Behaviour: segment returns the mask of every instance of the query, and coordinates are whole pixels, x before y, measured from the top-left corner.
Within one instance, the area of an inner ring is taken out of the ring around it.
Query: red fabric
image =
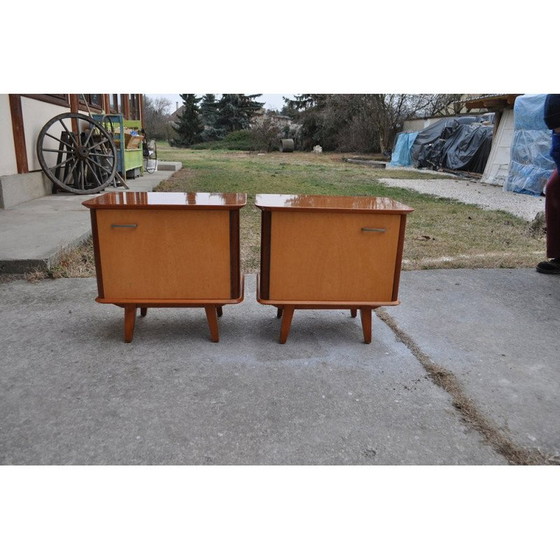
[[[560,175],[556,169],[547,182],[545,190],[545,211],[547,234],[546,242],[547,250],[547,258],[560,258]]]

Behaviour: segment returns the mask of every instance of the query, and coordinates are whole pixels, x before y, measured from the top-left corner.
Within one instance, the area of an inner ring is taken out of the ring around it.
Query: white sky
[[[257,101],[265,103],[264,108],[271,110],[281,110],[284,104],[283,97],[293,97],[293,94],[262,94],[261,97],[257,98]],[[165,98],[171,101],[170,111],[173,112],[176,108],[176,103],[178,103],[180,108],[182,101],[179,94],[159,93],[150,94],[146,94],[150,99]],[[247,95],[253,94],[251,92],[243,91],[239,91],[235,93],[243,93]],[[193,93],[191,92],[180,92],[183,93]],[[201,93],[196,95],[202,95]]]
[[[546,16],[550,14],[549,2],[534,0],[529,8],[509,15],[505,24],[503,5],[485,0],[472,0],[467,11],[462,4],[449,5],[441,12],[441,0],[405,1],[398,5],[348,1],[342,7],[312,2],[282,5],[246,0],[235,3],[197,3],[189,6],[188,25],[183,17],[168,17],[178,12],[174,1],[160,0],[132,34],[137,50],[110,53],[114,57],[100,68],[79,49],[66,49],[63,58],[67,72],[57,72],[57,58],[46,53],[44,39],[45,22],[51,17],[60,29],[71,28],[81,16],[87,21],[91,16],[86,4],[82,9],[69,0],[59,2],[72,8],[54,13],[48,4],[33,4],[33,19],[26,0],[10,4],[10,22],[0,34],[0,46],[3,52],[0,93],[91,92],[124,92],[135,93],[199,91],[253,93],[257,92],[372,93],[541,93],[559,89],[554,70],[554,53],[558,51],[555,32],[547,33]],[[130,4],[101,0],[95,5],[101,13],[105,3],[113,21],[131,21]],[[112,45],[116,39],[113,26],[98,26],[95,36],[96,45]],[[267,93],[266,108],[282,108],[281,93]],[[448,32],[437,48],[430,42],[444,27]],[[13,45],[20,42],[24,36],[26,48],[12,57]],[[128,60],[127,70],[123,72],[123,61]],[[248,13],[255,15],[249,24]]]

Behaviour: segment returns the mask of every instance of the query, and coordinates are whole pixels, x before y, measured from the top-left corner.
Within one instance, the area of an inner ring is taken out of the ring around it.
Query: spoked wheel
[[[90,117],[76,113],[65,113],[54,117],[45,124],[39,134],[37,142],[37,155],[42,169],[55,186],[76,194],[89,194],[101,191],[113,181],[117,170],[117,150],[115,144],[107,130]]]

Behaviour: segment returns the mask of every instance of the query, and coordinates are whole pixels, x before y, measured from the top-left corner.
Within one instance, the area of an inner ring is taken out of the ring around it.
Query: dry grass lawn
[[[280,153],[255,153],[162,148],[158,151],[160,159],[182,162],[184,167],[172,177],[158,186],[157,191],[245,192],[248,196],[248,203],[241,213],[242,268],[246,274],[258,272],[260,253],[260,211],[254,205],[255,195],[259,193],[310,194],[387,196],[415,208],[408,217],[403,266],[405,270],[436,268],[508,268],[531,267],[544,258],[544,233],[542,229],[535,232],[526,221],[505,212],[484,210],[474,206],[419,193],[413,190],[387,187],[378,182],[380,178],[387,177],[410,179],[412,183],[415,178],[442,178],[439,174],[429,175],[413,170],[381,169],[345,162],[346,154]],[[48,274],[52,277],[82,277],[95,275],[91,239],[74,250],[65,252],[57,265]]]

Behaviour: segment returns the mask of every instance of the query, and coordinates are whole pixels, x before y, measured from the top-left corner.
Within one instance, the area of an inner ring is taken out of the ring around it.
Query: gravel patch
[[[539,212],[544,211],[544,197],[539,197],[506,191],[502,187],[478,182],[473,180],[451,179],[428,179],[424,180],[414,179],[398,179],[384,178],[379,180],[386,186],[410,189],[427,194],[458,200],[464,203],[476,205],[484,209],[493,210],[503,210],[528,221],[532,221]]]

